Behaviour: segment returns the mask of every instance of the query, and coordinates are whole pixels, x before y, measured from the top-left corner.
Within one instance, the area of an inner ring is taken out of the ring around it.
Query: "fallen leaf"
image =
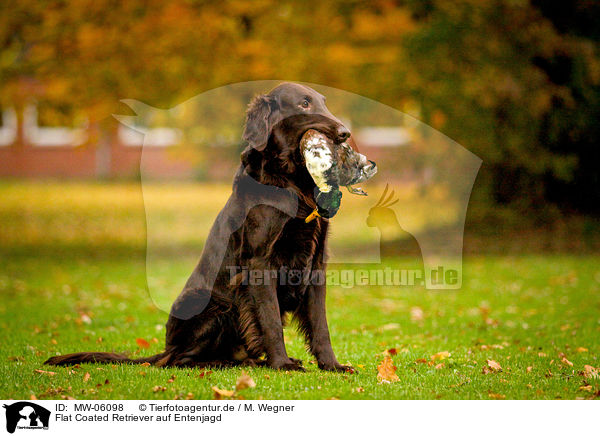
[[[546,353],[540,352],[538,354],[539,357],[545,357],[547,356]]]
[[[166,391],[167,388],[163,386],[157,386],[159,385],[152,387],[153,392],[159,392]]]
[[[54,376],[56,373],[51,371],[48,371],[37,369],[33,371],[41,374],[45,374],[50,376]]]
[[[591,392],[593,388],[593,386],[591,385],[583,385],[579,387],[579,390],[588,391],[586,392]]]
[[[30,396],[30,400],[37,400],[37,398],[35,394],[33,394]]]
[[[484,366],[483,370],[483,374],[486,374],[494,372],[499,372],[503,371],[501,365],[497,362],[493,360],[489,359],[486,360],[487,366]]]
[[[433,361],[438,360],[443,360],[449,357],[450,355],[451,354],[447,351],[441,351],[431,356],[431,360]]]
[[[149,362],[145,362],[141,364],[141,366],[148,367],[151,365]]]
[[[598,369],[590,365],[584,365],[584,369],[583,374],[585,378],[598,378],[599,376]]]
[[[588,352],[588,349],[584,347],[578,347],[575,351],[579,353]]]
[[[564,364],[572,367],[573,365],[574,364],[565,357],[562,357],[561,362]]]
[[[531,366],[530,366],[526,368],[527,373],[530,373],[532,371],[533,367]]]
[[[212,389],[214,393],[214,398],[215,400],[219,400],[223,399],[230,398],[234,395],[234,391],[224,390],[225,389],[220,389],[216,386],[213,386]]]
[[[497,393],[490,392],[489,395],[488,393],[489,398],[494,399],[505,399],[506,397],[505,395]]]
[[[89,372],[86,372],[84,376],[83,377],[83,381],[86,382],[90,379],[91,376]]]
[[[391,357],[386,355],[383,360],[378,366],[378,371],[377,378],[380,383],[387,383],[396,382],[400,380],[396,373],[397,368],[394,366],[393,361]]]
[[[175,381],[176,377],[175,375],[171,375],[171,376],[167,381],[167,383],[173,383]]]
[[[357,387],[356,390],[356,392],[360,393],[364,392],[364,388],[362,387]]]
[[[434,366],[436,367],[433,368],[437,369],[441,369],[445,367],[445,365],[442,361],[442,363],[440,363]]]
[[[137,345],[141,348],[148,349],[150,345],[145,339],[141,338],[137,338],[136,341]]]
[[[386,349],[386,353],[393,356],[393,355],[397,355],[397,349],[395,348],[391,348],[387,350]]]
[[[254,381],[246,372],[242,370],[242,372],[239,378],[237,379],[235,389],[236,391],[240,391],[248,388],[252,388],[256,387],[256,383]]]

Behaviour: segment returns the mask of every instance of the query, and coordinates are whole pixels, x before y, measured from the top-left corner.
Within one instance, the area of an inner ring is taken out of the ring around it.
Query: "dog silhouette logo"
[[[31,402],[21,401],[23,402],[17,402],[10,405],[2,405],[6,410],[6,428],[9,433],[14,433],[16,429],[48,429],[51,412],[43,407]]]

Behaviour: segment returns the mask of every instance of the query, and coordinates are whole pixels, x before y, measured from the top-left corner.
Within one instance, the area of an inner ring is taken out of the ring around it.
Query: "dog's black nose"
[[[348,139],[351,135],[350,131],[344,126],[340,125],[337,129],[336,133],[339,141],[342,142]]]

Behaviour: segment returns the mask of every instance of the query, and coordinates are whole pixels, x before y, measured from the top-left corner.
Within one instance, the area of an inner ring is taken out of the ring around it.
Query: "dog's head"
[[[250,144],[242,154],[242,160],[247,172],[261,182],[281,187],[293,187],[306,198],[312,199],[311,203],[316,205],[318,214],[326,218],[334,217],[340,206],[341,197],[340,186],[349,186],[367,180],[375,174],[377,170],[375,163],[369,160],[363,155],[353,150],[345,140],[349,137],[339,133],[343,125],[337,120],[321,114],[295,114],[282,119],[273,126],[264,146],[255,147]]]
[[[306,114],[321,115],[330,119],[336,123],[332,138],[335,137],[336,141],[346,141],[350,136],[350,131],[330,112],[325,103],[325,97],[309,87],[293,83],[282,83],[266,95],[260,95],[254,98],[248,107],[246,123],[242,138],[253,147],[260,150],[266,146],[270,133],[275,125],[286,118],[296,115]]]

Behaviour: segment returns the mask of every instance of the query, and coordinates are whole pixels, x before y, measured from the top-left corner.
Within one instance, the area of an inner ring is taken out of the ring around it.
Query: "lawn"
[[[599,398],[600,380],[596,375],[600,366],[600,257],[571,255],[492,257],[482,254],[465,259],[463,289],[456,291],[432,291],[417,287],[405,288],[366,286],[328,288],[328,315],[334,349],[341,363],[350,363],[358,370],[357,374],[331,374],[319,370],[292,325],[285,330],[288,354],[304,360],[307,373],[289,373],[260,368],[245,368],[257,385],[237,394],[247,399],[554,399]],[[0,398],[76,399],[135,399],[214,398],[213,386],[231,391],[242,372],[242,368],[203,370],[156,368],[137,365],[82,365],[77,368],[48,368],[41,362],[53,354],[88,350],[129,352],[133,355],[155,354],[162,349],[166,314],[156,306],[146,287],[144,214],[140,188],[132,183],[97,184],[91,183],[4,183],[0,187],[0,274],[2,345],[0,352]],[[156,194],[168,195],[172,201],[165,205],[164,217],[187,250],[175,257],[166,250],[161,273],[166,284],[176,283],[198,257],[202,238],[188,229],[190,217],[175,210],[189,202],[187,187],[157,187]],[[392,358],[399,381],[379,384],[377,367],[386,354]],[[210,186],[213,195],[226,195],[226,187]],[[409,266],[407,259],[392,260],[396,267]]]

